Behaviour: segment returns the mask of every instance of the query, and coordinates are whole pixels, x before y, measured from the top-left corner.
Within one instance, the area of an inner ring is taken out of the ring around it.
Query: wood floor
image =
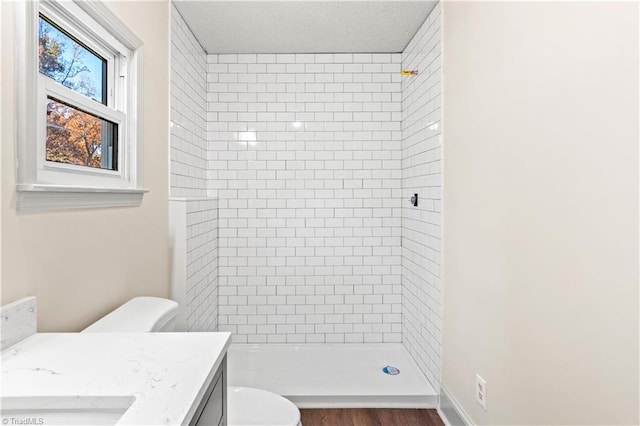
[[[444,424],[438,415],[436,409],[368,409],[300,409],[302,426],[444,426]]]

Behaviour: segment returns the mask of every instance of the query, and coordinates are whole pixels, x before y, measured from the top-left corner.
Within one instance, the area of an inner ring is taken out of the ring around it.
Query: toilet
[[[137,297],[130,300],[83,330],[82,332],[91,332],[95,333],[104,332],[108,333],[129,332],[170,332],[175,331],[175,323],[179,305],[176,301],[155,297]]]
[[[301,426],[299,409],[292,402],[281,396],[272,392],[248,387],[230,387],[228,388],[227,407],[227,426]],[[175,323],[178,310],[178,303],[167,299],[155,297],[135,297],[83,330],[82,332],[98,333],[129,332],[170,332],[175,331]]]
[[[244,387],[229,387],[227,396],[228,412],[228,426],[235,426],[301,426],[299,409],[292,402],[285,398],[272,392],[254,388]]]

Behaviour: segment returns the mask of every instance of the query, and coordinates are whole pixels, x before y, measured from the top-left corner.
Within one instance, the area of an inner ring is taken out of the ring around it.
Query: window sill
[[[48,210],[100,208],[111,207],[140,206],[144,193],[149,191],[145,189],[109,188],[34,184],[17,184],[17,211],[43,211]]]

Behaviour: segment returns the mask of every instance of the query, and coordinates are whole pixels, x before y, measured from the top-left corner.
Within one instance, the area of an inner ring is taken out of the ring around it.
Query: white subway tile
[[[401,54],[344,54],[206,55],[201,63],[207,73],[202,84],[202,130],[204,158],[209,157],[202,165],[205,193],[217,193],[219,202],[217,267],[221,326],[236,333],[234,341],[258,343],[351,342],[398,342],[402,333],[402,299],[399,278],[405,251],[401,246],[400,229],[423,220],[422,216],[402,221],[406,209],[402,170],[408,155],[424,156],[425,150],[411,150],[411,146],[421,143],[412,133],[414,144],[403,147],[402,106],[405,80],[400,79]],[[420,107],[439,108],[439,93],[425,87],[428,98],[424,103],[414,96],[414,130],[430,117],[421,113]],[[437,268],[434,247],[425,252],[425,244],[408,247],[428,255],[429,264]],[[413,174],[419,163],[407,163],[406,183],[415,181]],[[425,162],[438,174],[439,157]],[[429,213],[437,213],[434,200],[430,205]],[[427,237],[436,239],[439,231],[435,229]],[[430,224],[438,223],[439,216],[428,219]],[[410,277],[416,282],[419,270]]]

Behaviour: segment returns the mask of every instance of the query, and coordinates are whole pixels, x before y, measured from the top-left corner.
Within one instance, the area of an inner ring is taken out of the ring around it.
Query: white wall
[[[173,4],[171,8],[171,145],[170,153],[171,195],[177,197],[202,197],[207,195],[206,87],[206,54]]]
[[[402,335],[404,344],[423,372],[438,390],[441,375],[442,309],[441,257],[442,189],[441,82],[441,7],[438,3],[402,54],[402,68],[406,70],[418,70],[418,76],[404,76],[402,83],[402,195],[402,308],[403,322]],[[419,196],[418,207],[412,206],[409,200],[416,192]]]
[[[638,3],[572,2],[445,2],[444,7],[444,214],[444,302],[443,383],[477,424],[639,424],[638,363],[638,136],[638,15]],[[474,400],[474,379],[477,372],[487,380],[488,410],[484,412]]]
[[[209,196],[219,197],[219,329],[233,332],[235,342],[394,342],[401,340],[401,261],[400,240],[401,134],[400,54],[282,54],[274,55],[208,55],[208,90]]]
[[[16,145],[15,126],[14,19],[12,2],[0,2],[2,13],[2,74],[1,78],[2,92],[1,147],[2,167],[1,222],[2,244],[2,305],[26,296],[37,296],[39,331],[77,331],[132,297],[140,295],[168,296],[168,170],[168,92],[169,84],[168,61],[168,39],[169,9],[167,3],[130,2],[115,2],[107,4],[144,42],[143,146],[144,152],[144,186],[150,190],[139,207],[18,214],[15,208]]]

